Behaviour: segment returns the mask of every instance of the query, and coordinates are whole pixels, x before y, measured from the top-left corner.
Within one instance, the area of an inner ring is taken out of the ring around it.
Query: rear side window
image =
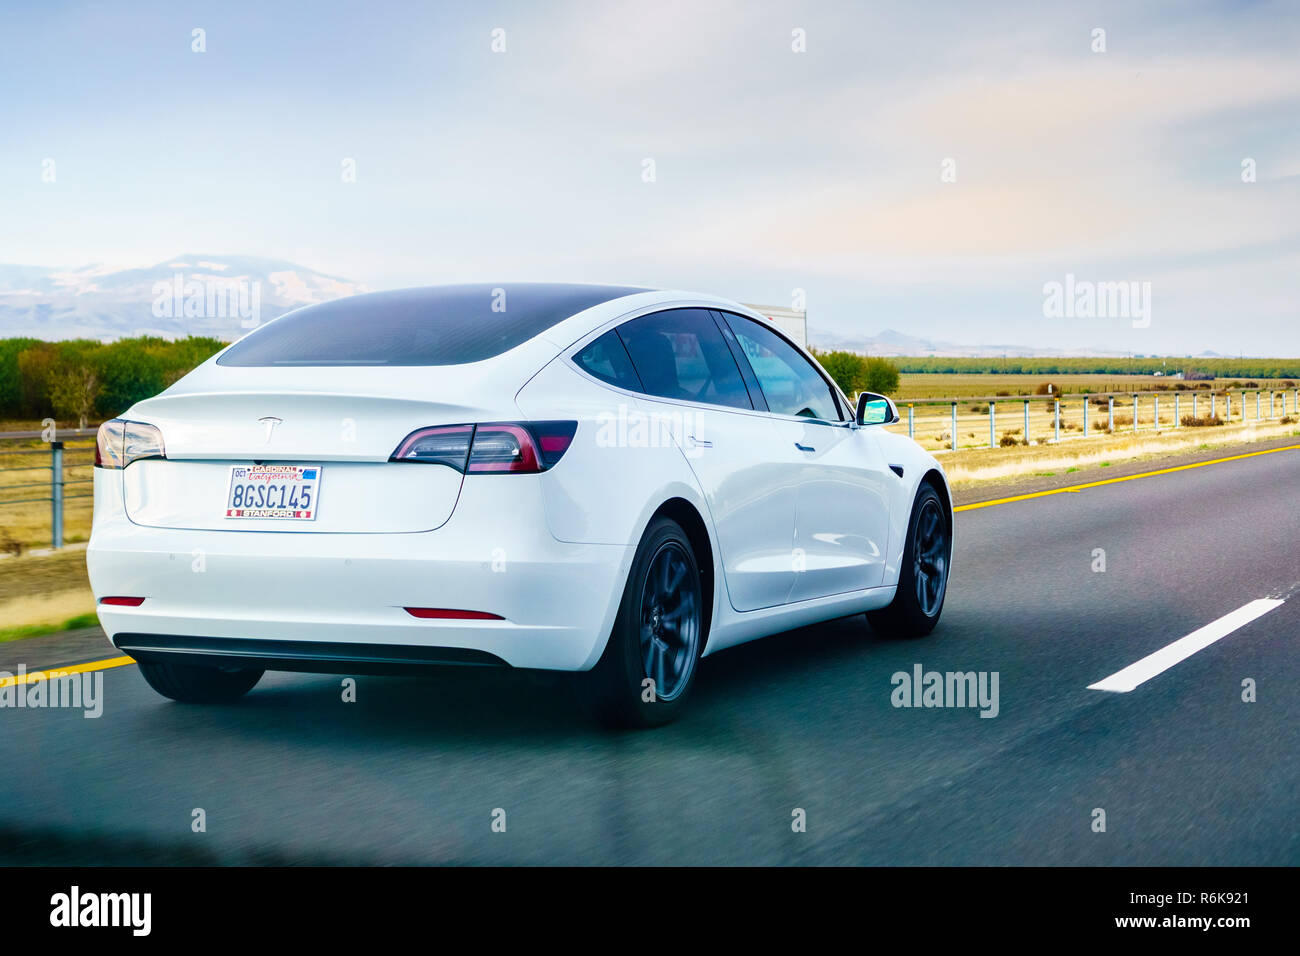
[[[611,330],[590,343],[574,357],[574,361],[584,370],[595,377],[610,384],[632,391],[642,391],[642,386],[625,348],[616,330]]]
[[[354,296],[300,309],[280,317],[235,343],[216,362],[228,366],[439,366],[469,363],[491,358],[525,342],[567,318],[592,306],[643,290],[628,287],[531,283],[501,285],[481,284],[408,289]]]
[[[642,384],[641,390],[648,394],[666,398],[748,409],[753,407],[732,353],[711,314],[703,309],[678,309],[648,315],[625,323],[616,330],[625,346]]]
[[[725,318],[735,333],[760,385],[770,411],[777,414],[835,422],[841,420],[839,408],[831,388],[814,366],[799,352],[774,331],[749,318],[728,314]]]

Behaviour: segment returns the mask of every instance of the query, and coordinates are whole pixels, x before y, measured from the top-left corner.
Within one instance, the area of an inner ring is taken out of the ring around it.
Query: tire
[[[926,483],[919,490],[910,516],[897,591],[893,601],[885,608],[867,613],[868,622],[877,633],[887,637],[914,638],[930,634],[938,622],[946,596],[952,544],[951,522],[938,492]]]
[[[184,703],[213,704],[231,702],[243,697],[260,679],[265,671],[256,669],[229,671],[207,666],[141,661],[138,668],[148,684],[162,696]]]
[[[591,671],[578,675],[579,691],[588,712],[609,726],[647,728],[667,723],[679,716],[692,689],[704,639],[703,588],[694,552],[683,529],[669,518],[652,521],[635,553],[614,627],[603,655]]]

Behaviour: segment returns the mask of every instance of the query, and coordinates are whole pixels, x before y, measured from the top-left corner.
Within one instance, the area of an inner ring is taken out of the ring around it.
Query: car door
[[[798,487],[794,540],[795,578],[788,601],[796,602],[882,585],[889,525],[888,490],[895,476],[890,472],[871,430],[851,427],[852,414],[827,379],[803,353],[767,324],[728,312],[722,316],[735,335],[761,389],[777,434],[778,446],[793,449],[797,457],[791,466],[791,482]]]
[[[730,603],[740,612],[784,604],[795,578],[792,554],[797,491],[790,479],[789,465],[775,458],[774,422],[755,407],[750,391],[716,318],[707,309],[672,309],[649,314],[624,323],[616,328],[639,377],[645,405],[653,416],[664,416],[704,493],[716,532]],[[661,428],[663,420],[650,426]]]

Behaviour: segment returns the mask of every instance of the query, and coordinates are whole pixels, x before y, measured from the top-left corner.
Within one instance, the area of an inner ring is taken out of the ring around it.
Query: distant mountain
[[[113,339],[143,334],[177,337],[192,334],[209,335],[228,340],[239,337],[255,324],[252,319],[264,322],[297,307],[370,290],[358,282],[318,272],[288,261],[239,255],[183,254],[150,267],[125,270],[93,265],[76,268],[49,268],[0,264],[0,337],[29,336],[50,340],[77,338]]]
[[[50,340],[85,338],[108,340],[144,334],[173,338],[193,334],[234,340],[254,326],[253,315],[262,323],[298,307],[372,290],[353,280],[325,274],[289,261],[241,255],[183,254],[146,268],[118,269],[94,264],[72,269],[0,264],[0,337],[29,336]],[[878,356],[1009,357],[1115,357],[1129,354],[1121,351],[1040,349],[1018,345],[987,344],[974,346],[921,338],[888,328],[874,336],[835,333],[813,327],[807,335],[814,348],[850,350]]]
[[[874,336],[848,335],[812,328],[808,332],[809,343],[815,348],[826,350],[845,350],[885,357],[921,357],[926,356],[986,358],[1003,356],[1016,358],[1035,357],[1124,357],[1128,352],[1084,349],[1043,349],[1017,345],[1001,344],[965,345],[916,337],[889,328]]]

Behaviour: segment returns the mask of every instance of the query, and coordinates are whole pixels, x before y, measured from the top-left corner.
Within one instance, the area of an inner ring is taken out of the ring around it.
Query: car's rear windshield
[[[233,344],[216,362],[228,366],[438,366],[471,363],[499,355],[577,313],[612,299],[646,290],[632,287],[549,284],[483,284],[410,289],[361,295],[307,307],[285,314]]]

